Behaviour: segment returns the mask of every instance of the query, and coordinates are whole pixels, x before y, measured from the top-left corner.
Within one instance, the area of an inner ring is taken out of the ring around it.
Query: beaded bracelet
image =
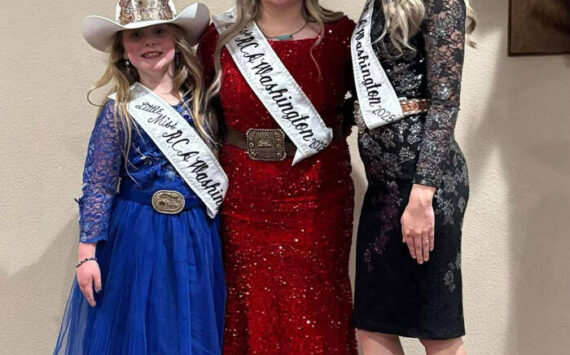
[[[83,259],[76,264],[76,268],[78,268],[83,264],[88,261],[97,261],[97,258],[95,257],[90,257]]]

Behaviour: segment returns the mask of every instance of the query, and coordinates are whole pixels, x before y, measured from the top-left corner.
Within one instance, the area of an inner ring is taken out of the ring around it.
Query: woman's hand
[[[411,256],[420,264],[429,261],[429,252],[434,250],[434,236],[435,216],[432,204],[433,197],[435,192],[435,187],[414,184],[411,191],[409,200],[401,219],[403,242],[407,244]]]
[[[98,263],[94,260],[89,261],[85,262],[76,269],[77,281],[81,291],[91,307],[95,307],[96,303],[94,297],[94,291],[98,293],[102,290],[101,275]],[[84,244],[86,243],[80,243],[78,250],[78,254],[79,260],[95,256],[96,243]]]

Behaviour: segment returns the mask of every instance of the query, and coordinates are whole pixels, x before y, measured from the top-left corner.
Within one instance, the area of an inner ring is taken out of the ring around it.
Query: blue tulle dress
[[[144,131],[133,128],[128,164],[125,168],[122,150],[125,134],[113,121],[113,101],[109,100],[99,115],[89,143],[84,173],[83,197],[79,200],[80,212],[80,243],[97,242],[97,257],[101,269],[103,289],[95,298],[98,305],[93,308],[88,305],[74,280],[54,353],[78,355],[89,354],[175,355],[220,354],[226,291],[221,256],[218,219],[210,219],[203,204],[181,178]],[[150,194],[162,189],[175,190],[183,194],[191,207],[176,215],[160,214],[150,205],[133,201],[131,195],[141,192]],[[183,104],[174,107],[189,121],[190,117]],[[116,192],[120,180],[120,190]]]

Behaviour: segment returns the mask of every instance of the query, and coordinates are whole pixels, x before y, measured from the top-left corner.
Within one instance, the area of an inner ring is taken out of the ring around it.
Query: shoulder
[[[466,10],[465,0],[424,0],[424,4],[426,9],[426,14],[438,14],[444,12],[450,11],[455,12],[456,16],[460,16],[464,14]]]
[[[200,38],[198,48],[201,53],[206,54],[211,54],[213,55],[219,35],[214,25],[215,24],[210,24],[204,32]]]
[[[349,38],[351,37],[355,27],[355,22],[351,20],[348,16],[345,15],[338,20],[331,22],[325,23],[325,36],[331,34],[335,37],[341,39]]]
[[[323,39],[323,43],[327,43],[326,47],[327,46],[333,46],[328,48],[336,48],[333,50],[337,50],[341,47],[343,52],[346,48],[350,48],[350,42],[355,26],[356,26],[354,22],[346,16],[344,16],[338,20],[331,22],[325,23],[324,35]]]
[[[98,126],[108,126],[114,123],[115,119],[115,108],[116,110],[115,100],[109,97],[108,97],[104,103],[99,109],[95,125]]]
[[[101,107],[98,115],[101,120],[102,116],[106,116],[113,115],[115,110],[115,100],[112,98],[108,97],[105,102]]]
[[[102,106],[100,106],[94,125],[92,132],[92,139],[105,140],[112,137],[113,141],[121,140],[124,136],[123,128],[121,123],[119,123],[120,118],[115,115],[115,100],[108,98]]]
[[[426,13],[424,21],[422,25],[422,31],[425,36],[450,39],[457,31],[461,32],[465,32],[465,25],[467,14],[467,9],[465,4],[465,0],[424,0],[425,2]]]
[[[200,39],[200,44],[204,44],[212,42],[216,42],[219,36],[214,24],[212,22],[206,29],[202,35]]]

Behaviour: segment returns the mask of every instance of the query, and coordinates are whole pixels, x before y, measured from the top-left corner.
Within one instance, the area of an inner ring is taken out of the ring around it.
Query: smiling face
[[[134,67],[138,70],[139,74],[155,75],[158,73],[165,73],[172,68],[176,50],[175,47],[174,36],[170,27],[163,24],[137,29],[122,31],[122,43],[126,57]]]

